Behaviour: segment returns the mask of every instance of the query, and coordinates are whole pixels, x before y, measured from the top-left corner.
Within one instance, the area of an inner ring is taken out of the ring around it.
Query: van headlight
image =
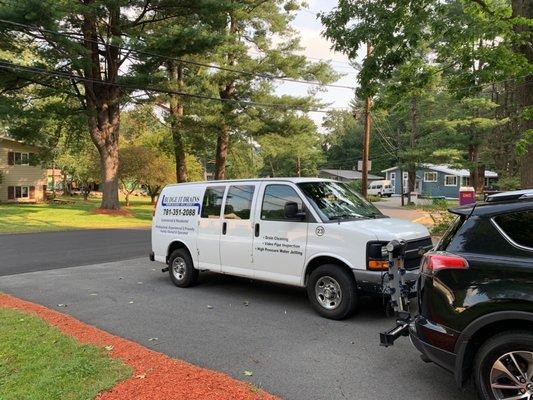
[[[375,271],[383,271],[388,270],[389,265],[388,258],[388,252],[386,248],[387,242],[373,241],[367,243],[367,269]]]

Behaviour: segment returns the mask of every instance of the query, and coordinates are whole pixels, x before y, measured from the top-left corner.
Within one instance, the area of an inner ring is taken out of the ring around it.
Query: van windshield
[[[330,182],[309,182],[299,183],[298,186],[303,192],[323,221],[344,220],[367,218],[381,218],[385,216],[372,204],[361,196],[354,190],[344,183]]]

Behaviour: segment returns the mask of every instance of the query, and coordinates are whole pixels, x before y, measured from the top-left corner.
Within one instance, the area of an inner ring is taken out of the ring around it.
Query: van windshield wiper
[[[330,220],[335,220],[339,221],[347,219],[355,219],[366,218],[364,217],[359,215],[347,214],[341,214],[337,215],[329,216]]]

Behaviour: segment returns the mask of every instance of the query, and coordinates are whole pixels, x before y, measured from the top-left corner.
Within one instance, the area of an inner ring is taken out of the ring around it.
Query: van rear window
[[[208,187],[205,192],[202,204],[201,218],[220,218],[221,207],[225,189],[224,185],[219,187]]]

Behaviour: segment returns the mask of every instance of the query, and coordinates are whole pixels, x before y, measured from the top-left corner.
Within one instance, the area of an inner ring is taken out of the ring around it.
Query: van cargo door
[[[203,199],[199,222],[197,239],[198,265],[199,269],[205,269],[220,272],[221,268],[219,245],[222,228],[221,212],[224,194],[226,187],[223,185],[207,186]]]

